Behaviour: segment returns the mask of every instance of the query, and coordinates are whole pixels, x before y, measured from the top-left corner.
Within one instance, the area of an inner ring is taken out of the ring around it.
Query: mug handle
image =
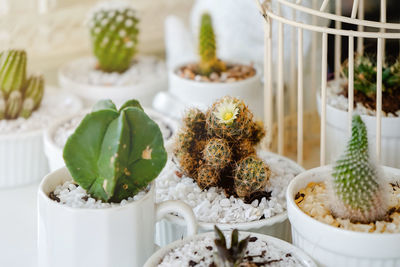
[[[166,114],[171,117],[178,119],[180,119],[182,115],[186,109],[186,105],[180,100],[176,97],[167,92],[162,91],[157,93],[153,100],[152,104],[153,108],[162,113]]]
[[[187,230],[188,236],[194,235],[197,234],[198,227],[196,218],[191,207],[182,201],[173,200],[169,200],[158,204],[156,204],[156,219],[157,221],[161,220],[164,216],[170,213],[175,212],[179,213],[184,219],[187,225]]]

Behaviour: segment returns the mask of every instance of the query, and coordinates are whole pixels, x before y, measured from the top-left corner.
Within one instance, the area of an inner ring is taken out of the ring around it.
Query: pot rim
[[[287,209],[283,212],[275,215],[269,218],[254,221],[235,223],[220,223],[214,222],[216,223],[198,221],[199,230],[200,229],[212,230],[215,224],[222,230],[229,230],[234,228],[238,228],[246,230],[268,226],[275,225],[273,224],[284,222],[288,217]],[[272,152],[264,150],[261,150],[268,154],[273,155],[278,158],[283,159],[289,162],[299,170],[299,174],[305,171],[305,169],[292,160]],[[184,219],[178,216],[170,214],[168,214],[163,218],[175,224],[185,226]]]
[[[73,180],[73,179],[68,170],[65,166],[64,166],[46,175],[42,180],[39,185],[38,190],[38,198],[45,202],[45,204],[50,206],[54,208],[59,208],[65,210],[66,212],[83,213],[102,213],[112,211],[116,211],[128,208],[137,205],[141,205],[141,203],[146,201],[154,195],[154,190],[155,186],[154,183],[154,179],[150,184],[150,189],[146,193],[141,199],[132,201],[123,206],[119,205],[105,208],[74,208],[64,204],[61,204],[51,199],[45,191],[44,188],[48,182],[55,177],[66,176],[67,179],[63,181]],[[155,206],[157,204],[154,200]]]
[[[240,236],[249,235],[256,237],[261,240],[271,243],[282,249],[286,249],[290,250],[290,253],[294,253],[296,257],[300,259],[306,266],[311,267],[315,267],[317,266],[313,260],[304,252],[300,249],[289,243],[280,239],[267,235],[256,233],[244,231],[240,231]],[[164,258],[167,253],[176,248],[180,247],[189,242],[203,239],[209,236],[214,236],[214,232],[208,232],[206,233],[199,234],[192,236],[186,237],[183,239],[175,241],[163,247],[154,253],[145,263],[144,267],[152,267],[162,259]],[[220,229],[226,234],[228,231]]]
[[[288,208],[294,213],[289,212],[289,222],[292,217],[297,217],[306,224],[310,226],[311,229],[313,224],[314,225],[320,228],[324,231],[328,231],[333,232],[338,235],[346,236],[346,238],[374,238],[378,239],[385,238],[400,238],[400,233],[371,233],[359,232],[335,227],[320,221],[311,217],[302,211],[297,205],[294,200],[294,197],[297,193],[295,187],[300,183],[309,178],[310,175],[315,173],[316,174],[320,173],[319,180],[314,182],[324,181],[327,177],[326,173],[331,171],[332,165],[323,166],[311,169],[297,175],[290,183],[287,189],[286,194],[286,199]],[[384,172],[397,173],[400,175],[400,170],[392,167],[382,166],[384,171]],[[291,226],[295,228],[295,225]]]

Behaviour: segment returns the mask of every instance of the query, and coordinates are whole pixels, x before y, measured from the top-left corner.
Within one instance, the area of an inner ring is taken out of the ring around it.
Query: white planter
[[[63,157],[63,147],[60,147],[54,140],[57,129],[62,125],[69,121],[78,116],[82,116],[90,111],[86,110],[87,111],[83,112],[62,118],[60,120],[56,121],[49,127],[45,131],[43,140],[44,144],[44,151],[46,156],[48,160],[50,171],[54,171],[64,166],[65,165]],[[145,108],[145,112],[154,120],[158,120],[162,123],[166,125],[171,131],[171,136],[167,139],[164,140],[166,148],[172,140],[173,134],[177,131],[178,127],[178,123],[174,120],[167,117],[151,109]]]
[[[320,266],[333,267],[341,266],[346,267],[357,267],[362,266],[375,267],[400,266],[400,234],[381,234],[356,232],[337,228],[321,222],[312,218],[299,209],[294,200],[295,196],[300,189],[304,188],[311,182],[320,182],[324,181],[331,171],[331,166],[325,166],[306,171],[297,176],[290,184],[287,191],[287,198],[288,214],[292,227],[292,234],[293,244],[300,248],[309,254]],[[398,179],[400,176],[400,170],[388,167],[384,167],[384,172],[389,179],[396,177]]]
[[[145,73],[148,77],[152,75],[155,77],[151,79],[148,78],[144,81],[135,84],[113,85],[97,85],[86,82],[85,83],[81,82],[71,75],[72,71],[82,69],[83,74],[85,72],[89,75],[90,66],[94,66],[96,61],[94,57],[85,57],[83,58],[79,58],[72,61],[61,67],[58,74],[59,82],[62,87],[81,97],[85,101],[85,105],[91,106],[99,100],[106,99],[110,99],[118,106],[130,99],[138,99],[142,105],[148,106],[150,105],[155,94],[160,91],[166,90],[167,86],[167,75],[165,70],[157,73]],[[142,56],[137,59],[142,58],[150,58]]]
[[[269,244],[272,244],[284,251],[291,254],[302,262],[303,266],[310,267],[315,267],[317,266],[310,257],[303,252],[301,250],[286,242],[276,238],[261,234],[257,234],[243,231],[240,231],[240,239],[249,236],[256,237],[262,241],[264,241]],[[145,264],[144,267],[156,267],[165,256],[167,254],[172,250],[182,247],[186,244],[192,241],[201,240],[207,237],[214,238],[214,232],[209,232],[185,238],[186,239],[176,241],[162,248],[152,255]]]
[[[240,81],[227,83],[219,82],[200,82],[180,77],[176,72],[178,68],[169,72],[169,89],[168,93],[163,92],[157,95],[153,103],[153,107],[164,112],[174,117],[180,117],[186,108],[191,107],[197,107],[201,109],[205,109],[212,104],[218,99],[228,95],[242,99],[259,119],[262,119],[263,105],[263,93],[261,79],[257,72],[253,77],[251,77]]]
[[[45,128],[19,133],[0,134],[0,188],[15,187],[30,184],[40,180],[49,171],[47,159],[44,152],[43,143],[43,135]],[[47,90],[46,94],[55,99],[55,101],[60,99],[67,100],[71,103],[71,113],[77,112],[82,106],[82,105],[79,99],[64,92],[57,92],[54,90]]]
[[[342,140],[347,140],[349,136],[349,128],[348,112],[337,108],[327,104],[326,109],[326,157],[329,162],[335,161],[343,150],[345,144]],[[392,167],[400,168],[400,157],[397,156],[400,150],[400,117],[382,117],[381,124],[381,164]],[[370,142],[370,150],[374,152],[376,151],[375,141],[376,139],[376,116],[362,115],[361,116],[366,125]],[[318,112],[321,113],[321,102],[320,95],[317,93]]]
[[[290,224],[287,215],[286,211],[266,219],[255,221],[240,223],[220,223],[198,222],[198,229],[200,233],[210,232],[214,230],[214,225],[216,225],[222,230],[230,230],[237,229],[240,231],[245,231],[269,235],[290,242],[291,240]],[[187,235],[183,218],[170,214],[164,217],[164,219],[157,223],[156,228],[156,243],[161,246],[164,246]],[[292,163],[297,169],[298,167],[299,173],[304,171],[304,169],[289,159],[276,155],[274,156],[282,158]]]
[[[165,214],[171,212],[177,212],[183,215],[188,225],[188,231],[192,234],[196,234],[196,221],[193,213],[189,206],[180,201],[169,201],[159,204],[155,204],[154,183],[149,192],[139,200],[131,202],[123,206],[116,206],[108,208],[96,209],[72,208],[49,199],[48,194],[54,190],[56,186],[73,179],[66,168],[61,168],[45,177],[39,187],[38,198],[38,266],[45,267],[117,267],[141,267],[155,249],[154,240],[154,224]]]

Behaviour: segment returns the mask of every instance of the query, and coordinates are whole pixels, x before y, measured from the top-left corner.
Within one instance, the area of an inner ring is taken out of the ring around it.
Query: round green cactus
[[[15,119],[19,117],[29,118],[34,110],[38,109],[42,100],[44,92],[44,81],[42,76],[31,76],[27,81],[26,76],[26,63],[27,61],[26,52],[22,50],[9,50],[1,53],[0,56],[0,119]]]
[[[203,151],[203,157],[206,163],[208,164],[212,167],[216,169],[222,169],[230,163],[232,155],[231,150],[229,145],[225,140],[217,138],[214,138],[209,140],[205,147]]]
[[[201,189],[207,189],[211,187],[217,186],[220,179],[220,178],[218,170],[207,164],[203,164],[198,168],[197,173],[196,179],[195,179],[197,183]]]
[[[132,197],[147,186],[150,182],[156,178],[163,168],[167,159],[167,154],[164,148],[162,134],[157,124],[146,115],[139,103],[135,101],[129,101],[118,110],[111,101],[102,101],[95,106],[94,110],[85,117],[75,131],[69,138],[64,148],[63,154],[66,165],[74,180],[93,197],[105,201],[118,203],[127,198]]]
[[[359,222],[368,223],[381,219],[386,215],[387,209],[379,171],[370,158],[368,144],[367,130],[365,125],[359,115],[354,115],[352,121],[352,134],[345,151],[334,166],[332,176],[332,188],[331,192],[332,196],[331,206],[333,213],[337,216]]]
[[[89,25],[92,42],[93,51],[98,60],[98,64],[100,69],[106,72],[123,72],[129,68],[132,62],[132,59],[137,51],[138,35],[139,31],[138,26],[138,18],[137,18],[134,10],[127,4],[119,2],[106,2],[99,5],[92,14],[89,20]]]
[[[236,193],[239,197],[243,198],[248,197],[253,193],[259,191],[264,191],[268,181],[270,175],[270,171],[267,165],[260,159],[253,155],[252,155],[245,158],[239,162],[235,170],[235,174],[234,181]]]

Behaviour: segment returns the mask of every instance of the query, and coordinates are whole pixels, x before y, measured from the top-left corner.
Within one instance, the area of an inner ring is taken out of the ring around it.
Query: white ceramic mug
[[[153,253],[155,249],[154,241],[155,223],[165,215],[172,212],[181,214],[186,220],[188,227],[188,232],[192,235],[197,232],[197,224],[193,212],[189,206],[179,201],[171,201],[155,204],[155,194],[154,183],[146,195],[139,200],[131,202],[123,206],[117,206],[109,208],[95,209],[73,208],[59,203],[49,198],[49,194],[59,185],[72,179],[67,169],[64,167],[46,176],[40,184],[38,194],[38,258],[40,267],[121,267],[141,267]]]

